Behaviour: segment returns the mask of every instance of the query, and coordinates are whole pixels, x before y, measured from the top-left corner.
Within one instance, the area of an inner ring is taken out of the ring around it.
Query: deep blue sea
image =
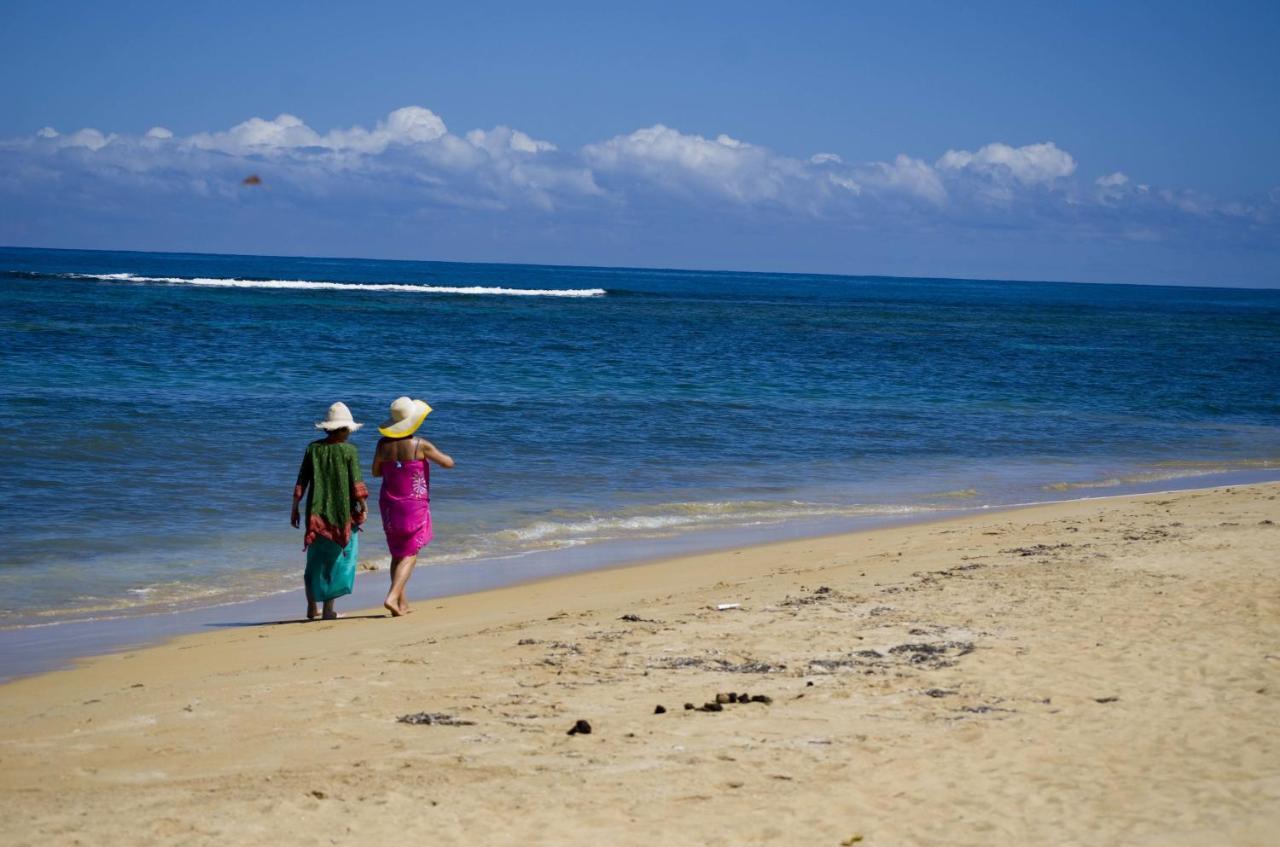
[[[8,510],[0,553],[0,626],[166,609],[299,589],[301,535],[288,525],[290,494],[301,453],[330,402],[344,400],[367,426],[353,437],[366,465],[390,400],[407,393],[435,407],[422,430],[458,463],[432,477],[436,535],[425,564],[519,556],[626,538],[636,543],[701,530],[930,512],[1108,493],[1132,482],[1168,480],[1171,487],[1220,470],[1280,467],[1280,291],[141,253],[0,249],[0,418]],[[362,536],[363,559],[387,560],[377,523]]]

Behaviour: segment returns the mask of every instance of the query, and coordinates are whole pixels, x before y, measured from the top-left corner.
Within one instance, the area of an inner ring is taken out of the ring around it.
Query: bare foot
[[[342,614],[335,611],[330,611],[323,614],[323,619],[328,620],[334,620],[343,617]]]
[[[393,617],[403,616],[403,613],[399,605],[393,602],[391,598],[388,598],[383,605]]]
[[[307,609],[306,616],[308,620],[315,620],[320,614],[319,607],[315,604],[309,604]]]
[[[406,615],[411,612],[409,605],[406,600],[401,600],[399,606],[401,614]]]

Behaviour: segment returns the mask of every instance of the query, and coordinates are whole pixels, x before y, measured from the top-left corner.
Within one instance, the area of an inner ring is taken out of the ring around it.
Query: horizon
[[[354,256],[333,254],[303,255],[279,254],[229,253],[199,251],[170,251],[94,248],[74,248],[10,245],[0,245],[0,250],[82,253],[132,253],[155,256],[189,256],[256,259],[349,261],[354,262],[383,262],[391,264],[427,264],[543,268],[552,269],[649,272],[678,274],[685,273],[788,277],[817,277],[853,280],[886,280],[975,283],[990,282],[1003,284],[1113,286],[1152,288],[1200,289],[1220,291],[1280,291],[1280,281],[1274,284],[1240,285],[1197,283],[1169,283],[1131,282],[1119,280],[1089,280],[932,276],[907,276],[888,274],[837,273],[698,267],[595,265],[556,263],[450,260],[440,259],[385,258],[373,256]]]

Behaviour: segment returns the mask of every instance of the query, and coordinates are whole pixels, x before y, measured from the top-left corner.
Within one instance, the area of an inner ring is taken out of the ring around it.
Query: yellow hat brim
[[[427,416],[431,413],[432,409],[425,401],[415,401],[421,403],[422,409],[421,414],[413,418],[408,418],[400,422],[388,421],[379,427],[379,431],[384,437],[398,438],[410,435],[418,429]]]

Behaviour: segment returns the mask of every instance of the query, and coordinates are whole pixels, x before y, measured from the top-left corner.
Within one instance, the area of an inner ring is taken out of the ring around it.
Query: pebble
[[[654,714],[665,714],[667,710],[666,711],[665,707],[659,704],[655,707]]]
[[[590,724],[585,720],[580,719],[575,722],[573,727],[567,732],[568,735],[585,734],[591,734],[592,728]]]

